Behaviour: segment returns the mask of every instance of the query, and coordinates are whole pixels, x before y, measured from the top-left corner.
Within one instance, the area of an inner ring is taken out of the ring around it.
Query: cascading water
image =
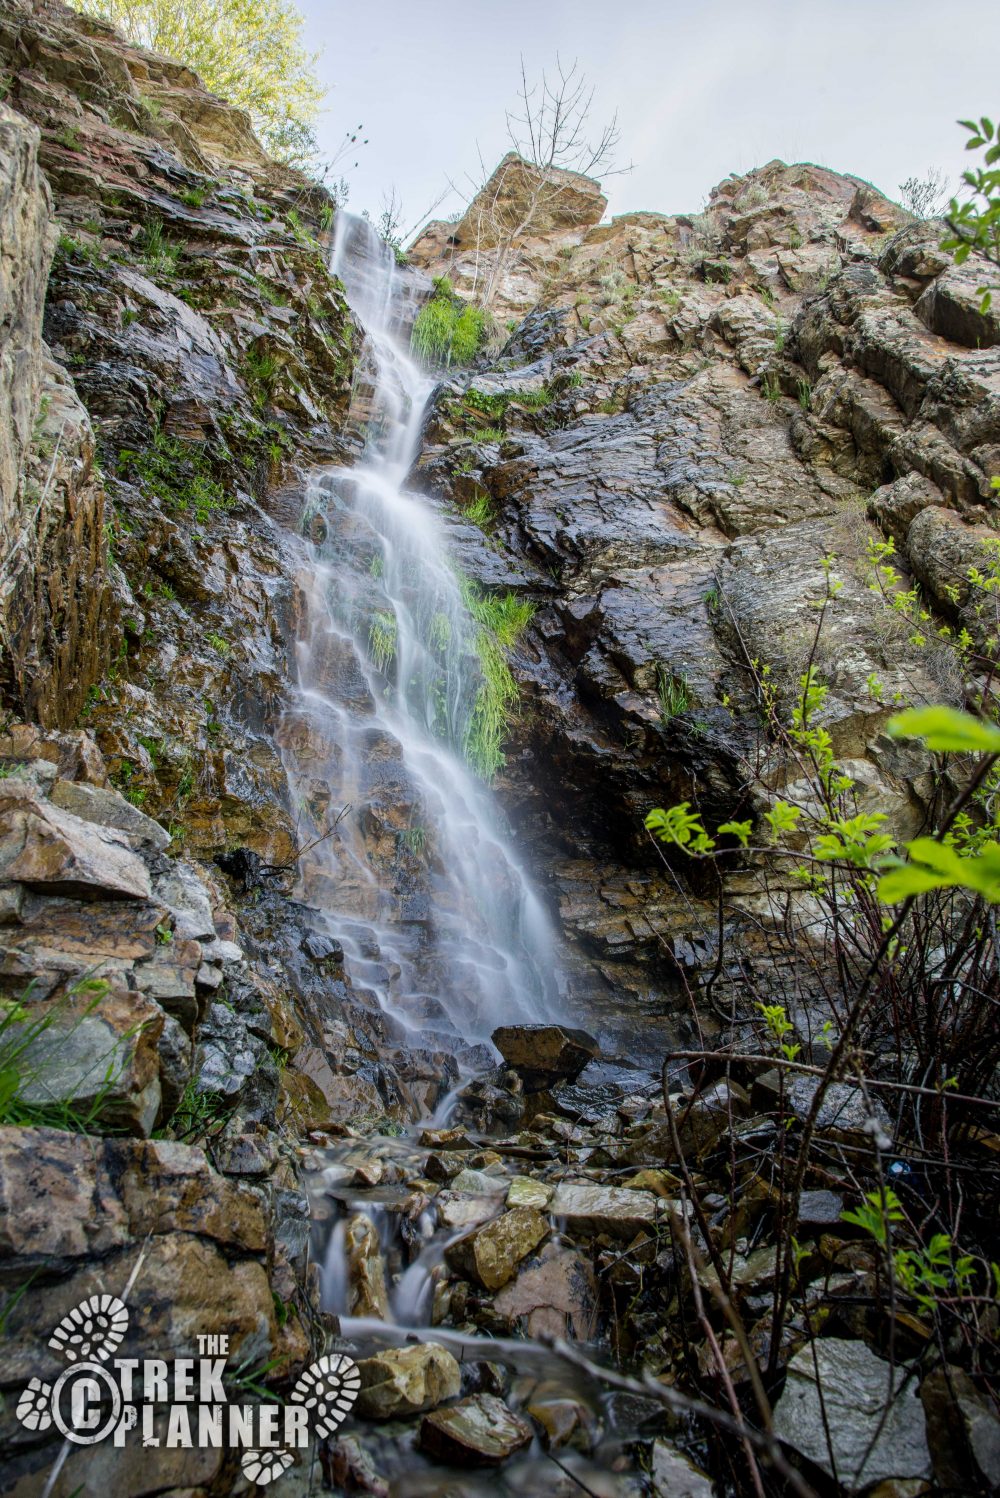
[[[424,502],[405,488],[434,381],[408,354],[406,331],[416,310],[412,278],[398,271],[393,253],[364,220],[339,212],[331,267],[343,281],[353,313],[367,334],[370,375],[355,392],[355,410],[367,420],[364,450],[355,466],[318,469],[309,485],[304,526],[311,539],[303,572],[297,694],[282,726],[283,755],[299,814],[302,896],[343,944],[354,983],[373,990],[402,1043],[445,1048],[463,1056],[462,1044],[486,1039],[496,1024],[550,1018],[556,1001],[551,935],[543,908],[501,830],[490,795],[465,762],[482,705],[477,626],[467,610],[468,588],[450,567],[440,529]],[[331,835],[325,836],[343,807],[349,808]]]

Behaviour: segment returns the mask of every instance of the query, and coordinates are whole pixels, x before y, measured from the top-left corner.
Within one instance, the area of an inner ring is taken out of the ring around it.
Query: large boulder
[[[377,1420],[404,1417],[432,1409],[444,1401],[456,1397],[460,1391],[461,1378],[459,1366],[452,1354],[439,1344],[427,1343],[398,1349],[389,1349],[360,1361],[361,1389],[357,1402],[357,1413],[365,1418]]]
[[[774,1435],[841,1482],[850,1493],[890,1479],[927,1479],[932,1474],[924,1414],[915,1381],[871,1352],[863,1342],[821,1337],[800,1350],[789,1362],[785,1387],[774,1413]]]
[[[587,228],[600,222],[607,205],[599,182],[580,173],[559,169],[539,169],[513,152],[509,152],[498,165],[487,183],[476,196],[451,234],[459,247],[494,248],[512,234],[519,238],[533,237],[561,230]]]
[[[124,833],[97,825],[42,799],[35,789],[16,776],[0,785],[0,880],[25,884],[28,888],[55,895],[70,895],[85,899],[110,898],[146,899],[151,895],[150,877],[142,858],[132,849]]]
[[[498,1027],[492,1034],[491,1039],[509,1066],[519,1074],[528,1090],[543,1091],[559,1082],[574,1081],[589,1062],[599,1054],[600,1049],[597,1041],[585,1031],[557,1025],[515,1025]]]
[[[503,1213],[500,1217],[457,1240],[445,1252],[450,1265],[489,1290],[497,1290],[511,1279],[519,1263],[541,1243],[550,1231],[548,1219],[532,1207],[515,1207]]]
[[[421,1424],[419,1441],[421,1449],[436,1459],[461,1466],[496,1466],[530,1443],[533,1436],[532,1426],[507,1408],[503,1401],[491,1394],[477,1394],[425,1417]]]
[[[550,1212],[556,1219],[562,1219],[570,1230],[577,1234],[607,1233],[614,1236],[632,1238],[636,1232],[654,1229],[658,1213],[658,1200],[652,1193],[642,1190],[602,1186],[586,1181],[568,1181],[558,1186],[550,1204]]]

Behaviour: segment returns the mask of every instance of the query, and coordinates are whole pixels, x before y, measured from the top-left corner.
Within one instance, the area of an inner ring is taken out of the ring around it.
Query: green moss
[[[482,677],[466,730],[463,747],[466,758],[475,773],[489,783],[505,763],[503,748],[512,714],[518,698],[518,689],[506,657],[534,615],[536,605],[512,593],[485,595],[471,580],[460,578],[463,601],[476,626],[475,641]]]

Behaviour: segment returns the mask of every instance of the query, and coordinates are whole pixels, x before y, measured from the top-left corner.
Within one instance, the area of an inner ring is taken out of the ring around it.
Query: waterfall
[[[296,689],[281,729],[282,750],[298,818],[302,899],[317,912],[317,923],[342,941],[353,982],[373,992],[404,1045],[441,1046],[462,1055],[462,1044],[484,1040],[497,1024],[551,1018],[557,1003],[551,930],[544,910],[503,830],[493,799],[464,759],[481,679],[476,626],[463,601],[463,586],[449,562],[441,529],[423,499],[405,488],[435,381],[409,356],[408,333],[416,308],[413,275],[398,270],[393,252],[364,220],[339,211],[331,267],[343,281],[352,311],[366,334],[366,357],[355,386],[351,419],[364,421],[364,449],[354,466],[321,468],[312,475],[306,495]],[[350,809],[325,837],[344,806]]]

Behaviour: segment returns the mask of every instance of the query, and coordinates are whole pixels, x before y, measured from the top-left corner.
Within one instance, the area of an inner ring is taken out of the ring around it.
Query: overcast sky
[[[955,187],[966,162],[956,117],[1000,112],[995,75],[1000,49],[1000,9],[993,0],[780,0],[470,0],[450,5],[437,0],[303,0],[308,46],[321,50],[320,76],[330,90],[320,132],[325,152],[332,154],[347,128],[363,123],[369,143],[341,164],[351,186],[350,207],[378,213],[383,195],[394,185],[403,201],[405,225],[416,221],[451,180],[462,183],[479,171],[479,150],[490,168],[507,148],[503,111],[515,102],[521,53],[532,76],[559,54],[565,62],[576,59],[596,88],[593,118],[600,125],[617,109],[624,157],[634,170],[605,181],[612,214],[632,210],[697,211],[714,183],[769,160],[810,161],[868,179],[892,197],[903,179],[938,167]],[[452,192],[437,216],[462,207]]]

